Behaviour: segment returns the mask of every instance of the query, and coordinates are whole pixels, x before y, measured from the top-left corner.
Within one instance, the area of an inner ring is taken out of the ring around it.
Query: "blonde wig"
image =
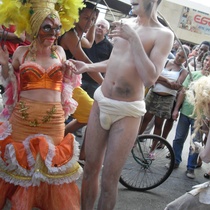
[[[193,114],[194,115],[196,116],[195,125],[195,133],[201,129],[202,129],[203,126],[206,126],[206,120],[204,119],[210,119],[210,75],[208,76],[204,76],[194,82],[193,81],[186,92],[187,100],[194,105],[194,109]]]

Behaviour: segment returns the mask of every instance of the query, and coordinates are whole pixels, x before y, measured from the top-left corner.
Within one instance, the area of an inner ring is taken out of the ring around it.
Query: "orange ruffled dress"
[[[15,91],[14,89],[15,83],[14,79],[7,83],[5,94],[7,111],[4,110],[2,116],[9,118],[1,122],[0,129],[0,209],[2,209],[7,199],[10,200],[13,210],[30,210],[34,207],[44,210],[80,210],[80,193],[75,181],[80,177],[82,170],[77,161],[79,153],[78,144],[71,133],[64,137],[65,122],[65,115],[64,111],[67,107],[67,103],[73,105],[71,112],[76,109],[76,103],[67,100],[71,95],[73,88],[72,84],[66,88],[63,82],[64,78],[60,65],[56,65],[44,71],[41,66],[32,62],[24,62],[20,68],[20,90],[27,90],[39,88],[45,88],[53,90],[62,91],[70,95],[62,96],[62,102],[58,102],[54,103],[34,101],[20,97],[17,101],[7,95],[11,94],[14,96]],[[11,110],[12,103],[15,103]],[[12,115],[7,115],[10,111]]]

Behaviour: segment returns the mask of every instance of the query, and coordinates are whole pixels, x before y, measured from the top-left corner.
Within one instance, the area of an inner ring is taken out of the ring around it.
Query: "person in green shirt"
[[[183,87],[178,96],[177,99],[176,105],[173,112],[172,116],[175,121],[179,116],[179,119],[176,130],[175,138],[173,141],[173,148],[175,155],[175,164],[174,168],[178,168],[180,163],[182,162],[182,152],[184,144],[188,135],[189,129],[190,128],[192,134],[194,130],[194,128],[195,116],[192,115],[193,113],[194,106],[187,100],[185,92],[188,88],[191,82],[195,81],[204,76],[205,76],[209,75],[210,71],[210,51],[208,51],[204,56],[203,58],[202,67],[201,71],[196,71],[191,73],[191,75],[188,75],[183,83]],[[190,146],[188,157],[186,174],[188,178],[194,179],[195,178],[194,169],[196,168],[198,156],[198,153],[195,153]],[[201,141],[201,137],[200,133],[197,133],[193,139],[193,142],[197,141]],[[180,117],[179,114],[179,109],[180,111]]]

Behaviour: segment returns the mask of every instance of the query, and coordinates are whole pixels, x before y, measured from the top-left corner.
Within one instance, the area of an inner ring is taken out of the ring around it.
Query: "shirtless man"
[[[88,123],[86,137],[87,142],[85,147],[86,159],[82,184],[82,195],[81,199],[82,205],[82,210],[92,210],[94,207],[94,203],[97,197],[98,190],[99,176],[102,165],[104,165],[101,180],[101,192],[98,205],[99,210],[103,209],[109,210],[114,208],[116,202],[118,181],[124,164],[130,151],[134,144],[138,131],[141,119],[145,112],[145,105],[144,100],[145,86],[149,87],[154,84],[162,70],[173,43],[173,33],[159,23],[157,19],[157,7],[162,0],[131,0],[132,11],[137,17],[114,23],[116,27],[110,35],[114,40],[113,50],[109,60],[98,63],[90,64],[86,64],[80,61],[73,61],[78,70],[74,73],[93,72],[106,72],[106,76],[102,84],[96,91],[94,95],[95,100],[91,112]]]

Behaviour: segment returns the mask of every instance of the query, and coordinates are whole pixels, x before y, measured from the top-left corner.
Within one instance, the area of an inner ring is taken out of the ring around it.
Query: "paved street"
[[[186,160],[188,152],[189,144],[189,136],[184,147],[183,157],[183,161],[179,168],[174,170],[170,176],[163,184],[156,188],[146,192],[136,192],[128,190],[123,186],[119,182],[119,188],[118,186],[119,191],[117,204],[114,210],[162,210],[165,208],[166,204],[172,201],[187,191],[191,190],[191,187],[197,184],[207,181],[203,176],[204,173],[209,169],[210,169],[210,165],[203,163],[202,168],[196,169],[195,174],[196,172],[196,177],[194,180],[187,178],[185,174],[186,168]],[[175,132],[176,127],[176,123],[175,123],[171,132],[169,136],[168,141],[172,142]],[[78,182],[79,186],[81,183],[81,178]]]

